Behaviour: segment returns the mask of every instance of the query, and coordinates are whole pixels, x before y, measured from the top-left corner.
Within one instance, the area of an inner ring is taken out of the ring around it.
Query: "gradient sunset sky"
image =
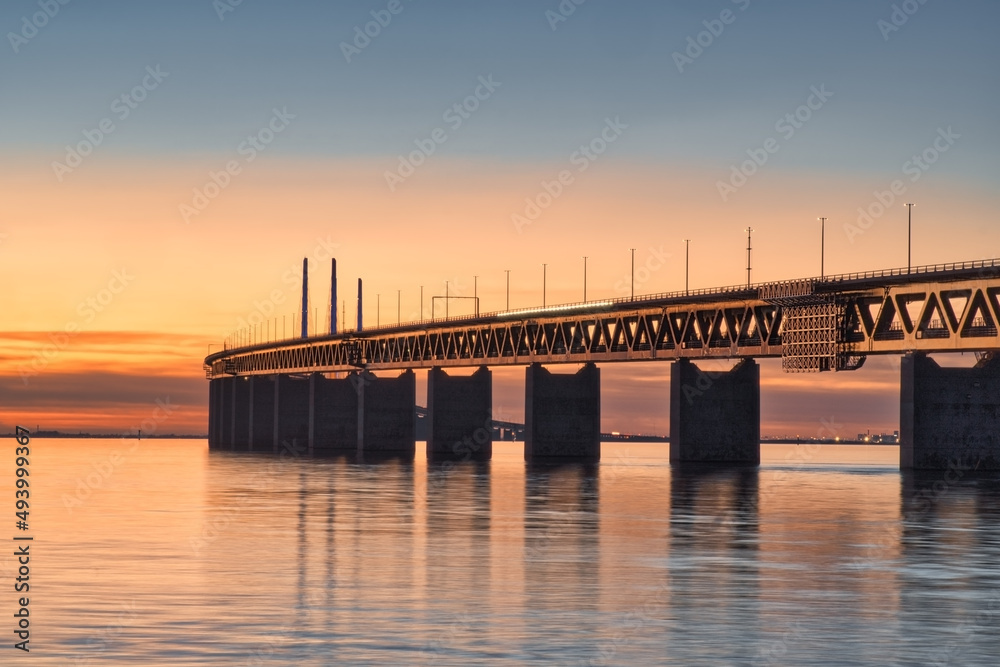
[[[548,303],[580,301],[584,255],[589,256],[588,298],[627,296],[630,248],[636,248],[637,294],[676,290],[684,287],[684,238],[690,238],[692,288],[737,284],[745,280],[745,227],[754,227],[754,282],[819,275],[820,216],[827,216],[827,274],[906,265],[906,201],[914,201],[914,264],[999,257],[1000,46],[994,36],[1000,5],[990,0],[794,2],[790,0],[445,2],[422,0],[336,2],[242,0],[102,1],[10,0],[0,5],[0,142],[0,273],[0,432],[15,426],[124,432],[152,415],[159,399],[176,406],[161,431],[206,433],[207,389],[201,359],[260,309],[291,319],[301,286],[296,270],[305,255],[314,259],[313,308],[327,308],[328,257],[337,256],[343,299],[359,276],[366,281],[366,323],[396,321],[398,289],[402,320],[419,318],[419,293],[472,295],[475,275],[483,311],[503,309],[505,270],[511,271],[511,307],[541,304],[542,263],[547,263]],[[783,376],[778,362],[763,362],[763,433],[815,435],[831,419],[849,437],[866,428],[894,430],[898,420],[898,359],[874,359],[857,374]],[[604,366],[604,430],[667,432],[669,363]],[[495,369],[495,407],[504,417],[521,418],[523,369]],[[551,202],[544,195],[563,171],[569,175]],[[580,151],[608,140],[601,155]],[[888,193],[898,179],[905,194]]]

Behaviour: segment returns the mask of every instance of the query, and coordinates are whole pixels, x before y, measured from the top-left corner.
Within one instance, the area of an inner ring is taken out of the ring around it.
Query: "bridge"
[[[1000,361],[993,358],[1000,349],[1000,260],[987,260],[649,295],[427,320],[376,327],[337,331],[336,308],[331,309],[329,334],[306,336],[307,307],[303,307],[301,336],[277,341],[236,333],[204,361],[210,384],[210,445],[221,448],[274,451],[297,442],[314,455],[351,451],[359,455],[413,455],[415,370],[428,370],[429,459],[488,458],[491,454],[491,366],[526,366],[525,455],[528,460],[600,459],[600,363],[673,361],[670,388],[671,461],[680,463],[759,464],[759,358],[780,358],[785,372],[845,372],[860,369],[869,355],[903,355],[901,391],[901,468],[944,468],[958,460],[982,468],[1000,468]],[[927,354],[975,352],[980,360],[974,369],[941,368]],[[694,362],[707,359],[735,359],[739,363],[728,373],[706,373]],[[563,364],[583,364],[576,374],[554,374],[546,368]],[[448,376],[446,368],[477,367],[473,376]],[[336,304],[336,265],[334,260],[331,304]],[[303,284],[303,304],[307,303],[308,280]],[[403,371],[397,378],[383,376],[390,371]]]

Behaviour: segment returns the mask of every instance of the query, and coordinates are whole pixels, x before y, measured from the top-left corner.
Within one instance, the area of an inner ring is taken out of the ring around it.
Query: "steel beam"
[[[688,295],[658,295],[627,302],[602,302],[389,327],[374,330],[226,350],[207,357],[208,378],[294,373],[393,370],[541,364],[596,363],[718,358],[727,359],[782,357],[785,371],[837,371],[858,369],[867,355],[919,352],[1000,351],[1000,262],[955,269],[921,270],[903,276],[895,272],[781,282],[751,288],[731,288]]]

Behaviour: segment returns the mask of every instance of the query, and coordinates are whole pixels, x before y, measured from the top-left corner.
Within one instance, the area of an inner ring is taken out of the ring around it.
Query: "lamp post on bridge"
[[[583,302],[586,303],[587,301],[587,263],[588,257],[583,255],[584,264],[583,283]]]
[[[397,326],[401,325],[401,291],[399,288],[397,291]]]
[[[510,310],[509,303],[510,279],[510,269],[505,270],[506,276],[506,306],[505,310],[508,311]]]
[[[912,209],[915,204],[911,203],[906,203],[905,205],[908,209],[908,250],[907,273],[910,273],[912,269]]]
[[[546,298],[547,276],[547,264],[543,262],[543,308],[546,307]]]
[[[479,313],[478,290],[477,286],[478,282],[478,277],[476,274],[474,277],[474,290],[475,310],[475,314],[478,318]]]
[[[751,285],[751,249],[752,251],[751,236],[753,231],[752,227],[747,227],[746,230],[748,235],[747,256],[747,289],[750,289]]]
[[[634,293],[635,283],[635,277],[634,260],[635,248],[630,248],[631,256],[631,299],[634,300],[635,292]]]
[[[825,277],[825,223],[828,218],[826,217],[820,217],[821,225],[821,279]]]
[[[377,329],[380,325],[380,294],[376,295],[377,302],[376,325]]]
[[[689,295],[689,271],[690,249],[690,239],[685,239],[686,248],[685,261],[685,291],[686,295]]]

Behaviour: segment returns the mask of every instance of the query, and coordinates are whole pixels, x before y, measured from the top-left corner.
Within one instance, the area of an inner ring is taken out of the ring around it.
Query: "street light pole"
[[[690,239],[685,239],[686,246],[685,269],[685,291],[686,295],[689,295],[689,271],[690,249]]]
[[[586,303],[587,301],[587,262],[588,256],[583,256],[584,263],[583,286],[583,302]]]
[[[420,321],[423,322],[424,320],[424,300],[423,287],[421,284],[420,289]]]
[[[377,308],[376,327],[378,328],[380,325],[380,294],[376,294],[377,302]]]
[[[821,225],[821,279],[825,277],[825,223],[828,217],[820,217]]]
[[[908,252],[907,273],[910,273],[912,268],[912,207],[916,204],[910,203],[906,203],[905,205],[908,209]]]
[[[750,289],[751,285],[751,252],[752,248],[751,239],[752,232],[754,231],[750,226],[746,230],[748,234],[747,257],[747,288]]]
[[[397,290],[397,326],[401,324],[401,290]]]
[[[547,274],[547,264],[543,263],[543,309],[546,305],[546,296]]]
[[[634,257],[635,249],[631,248],[631,299],[635,300],[634,299],[635,291],[634,293],[635,281]]]
[[[449,281],[445,281],[446,290],[445,299],[445,305],[446,309],[445,318],[447,320],[449,316]]]
[[[479,313],[478,302],[478,292],[477,290],[478,276],[474,276],[474,297],[476,306],[475,307],[475,313],[478,318]]]
[[[505,269],[506,277],[506,311],[510,311],[509,303],[510,273],[510,269],[506,270]]]

